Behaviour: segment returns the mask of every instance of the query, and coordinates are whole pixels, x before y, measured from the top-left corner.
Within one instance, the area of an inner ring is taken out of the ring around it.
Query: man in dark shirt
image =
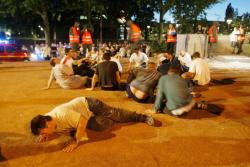
[[[157,85],[158,81],[162,74],[155,69],[156,65],[155,63],[151,62],[149,62],[148,65],[148,69],[141,68],[137,68],[133,69],[130,73],[127,81],[127,85],[126,92],[129,98],[133,98],[136,101],[140,103],[144,103],[153,98],[154,96],[154,91]]]
[[[110,60],[110,53],[106,52],[108,53],[104,53],[103,58],[104,61],[100,63],[97,65],[95,73],[92,79],[92,85],[90,89],[88,90],[94,90],[97,80],[99,84],[103,90],[115,90],[119,89],[120,81],[120,76],[117,64],[115,62],[111,61]]]
[[[157,69],[157,72],[158,70],[161,74],[165,75],[163,74],[167,74],[169,67],[172,65],[180,67],[180,63],[177,57],[174,56],[171,51],[167,51],[164,53],[164,57],[166,58]]]

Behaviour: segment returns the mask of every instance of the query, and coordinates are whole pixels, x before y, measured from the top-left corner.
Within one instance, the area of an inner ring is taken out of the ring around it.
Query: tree
[[[231,5],[231,3],[229,3],[226,9],[225,16],[225,21],[227,21],[229,19],[233,19],[234,17],[234,9]]]
[[[145,30],[145,37],[147,37],[146,34],[147,30],[147,26],[151,26],[151,23],[154,18],[154,12],[156,9],[157,5],[156,1],[146,0],[141,0],[137,2],[137,6],[136,6],[133,8],[134,12],[135,22],[140,26],[142,31]]]
[[[161,42],[162,39],[161,38],[163,30],[164,19],[164,15],[171,9],[176,1],[177,0],[157,0],[158,5],[157,10],[159,14],[159,25],[158,40],[160,44]]]
[[[224,1],[222,0],[208,0],[204,1],[198,0],[176,0],[174,3],[173,7],[171,10],[172,13],[174,17],[178,24],[180,24],[179,31],[181,33],[191,33],[194,27],[195,26],[196,26],[198,19],[203,19],[205,16],[205,10],[215,4]]]

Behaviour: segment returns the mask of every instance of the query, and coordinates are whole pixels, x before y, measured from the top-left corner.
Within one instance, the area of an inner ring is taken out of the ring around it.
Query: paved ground
[[[83,89],[73,90],[64,90],[54,85],[52,89],[45,91],[40,89],[46,85],[50,68],[48,63],[36,63],[32,62],[22,63],[4,63],[0,64],[0,115],[0,153],[0,167],[21,167],[25,166],[29,167],[80,166],[106,167],[115,166],[129,166],[166,167],[181,166],[199,167],[210,166],[245,167],[250,166],[250,72],[250,63],[248,57],[241,58],[237,57],[237,62],[249,63],[246,66],[239,68],[234,67],[235,60],[224,62],[231,57],[222,58],[224,56],[217,58],[210,62],[212,68],[213,66],[212,75],[213,81],[209,88],[199,88],[203,96],[198,100],[207,100],[220,108],[223,112],[219,116],[208,112],[195,110],[182,118],[176,118],[166,115],[155,115],[155,118],[162,122],[162,127],[151,127],[141,123],[135,124],[118,124],[106,131],[102,132],[98,132],[88,131],[90,139],[90,141],[81,145],[78,149],[71,153],[63,153],[61,150],[68,138],[63,136],[55,140],[41,144],[34,143],[35,138],[31,135],[29,127],[30,120],[37,114],[43,114],[49,111],[57,105],[68,101],[78,96],[90,96],[99,98],[104,101],[113,106],[125,108],[129,110],[136,110],[142,112],[152,108],[153,104],[139,104],[130,100],[125,97],[124,92],[105,92],[98,90],[90,92]]]

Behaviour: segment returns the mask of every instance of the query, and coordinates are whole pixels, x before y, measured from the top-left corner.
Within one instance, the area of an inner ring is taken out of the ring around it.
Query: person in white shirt
[[[66,65],[71,68],[74,72],[74,74],[84,76],[92,77],[94,73],[94,72],[89,66],[90,62],[89,62],[88,58],[82,58],[78,60],[76,60],[79,53],[75,51],[71,50],[66,54],[62,60],[61,58],[60,64],[62,64]]]
[[[45,44],[45,46],[43,50],[43,56],[45,60],[50,60],[51,56],[51,49],[49,45],[47,44]]]
[[[240,35],[240,32],[238,28],[236,26],[233,31],[230,35],[231,47],[232,45],[233,49],[232,54],[233,54],[237,53],[236,49],[240,50],[239,49],[239,45],[236,44],[238,44],[238,40]]]
[[[179,57],[178,58],[179,62],[180,60],[182,71],[187,72],[188,72],[190,65],[192,60],[190,54],[189,53],[182,50],[180,53]]]
[[[150,56],[151,54],[151,48],[149,44],[147,44],[146,47],[146,51],[145,51],[147,56]]]
[[[119,48],[119,53],[121,57],[125,57],[126,56],[126,52],[125,45],[122,45],[120,49]]]
[[[87,141],[88,137],[86,132],[86,128],[93,130],[100,131],[104,130],[112,126],[116,122],[122,123],[131,122],[143,122],[151,126],[154,126],[154,119],[150,116],[129,111],[122,109],[116,108],[109,106],[101,101],[97,99],[88,97],[77,97],[69,102],[58,106],[48,113],[44,115],[38,115],[31,120],[31,130],[34,135],[38,135],[37,142],[43,142],[52,139],[54,134],[69,134],[73,138],[66,147],[62,148],[64,152],[70,152],[77,148],[82,141]]]
[[[111,61],[115,62],[117,64],[119,72],[122,73],[123,71],[122,65],[121,64],[119,60],[116,56],[112,56],[110,60]]]
[[[195,52],[192,56],[192,61],[190,65],[189,71],[183,74],[182,73],[182,77],[189,79],[187,78],[190,78],[191,79],[199,85],[204,85],[209,84],[209,83],[211,79],[210,74],[210,70],[207,61],[204,59],[200,58],[200,54],[199,52]]]
[[[234,27],[234,29],[232,33],[230,35],[231,46],[234,47],[237,42],[238,37],[240,33],[238,29],[236,28],[238,27]]]
[[[38,61],[43,60],[42,51],[42,47],[41,49],[40,45],[36,44],[34,50],[34,52],[37,57],[37,59]]]
[[[65,89],[74,89],[83,87],[87,82],[88,77],[83,77],[79,75],[74,75],[74,73],[72,69],[66,65],[62,64],[60,64],[60,60],[57,58],[52,58],[50,62],[50,63],[52,67],[50,77],[48,81],[47,87],[44,88],[44,90],[51,88],[52,82],[55,78],[57,84],[61,87]]]
[[[144,68],[146,67],[149,60],[147,55],[139,50],[139,48],[135,48],[134,51],[134,52],[131,56],[129,60],[129,70],[130,70],[137,67],[144,67]]]
[[[61,42],[59,42],[58,51],[59,57],[62,58],[65,56],[65,48]]]
[[[74,59],[76,59],[78,55],[78,53],[72,50],[71,50],[66,54],[68,55],[66,55],[61,59],[60,64],[64,64],[71,68],[73,71],[73,64],[75,63]]]

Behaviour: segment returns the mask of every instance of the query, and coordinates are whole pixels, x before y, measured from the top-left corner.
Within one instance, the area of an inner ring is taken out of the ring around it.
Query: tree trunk
[[[50,46],[52,42],[53,35],[51,26],[47,12],[46,11],[42,13],[40,13],[40,14],[42,18],[44,25],[45,40],[48,45]]]
[[[159,31],[158,38],[158,42],[161,43],[162,39],[163,26],[164,18],[163,20],[164,12],[162,7],[161,7],[160,11],[160,15],[159,18],[160,16],[159,23]]]
[[[92,11],[91,10],[91,2],[92,4],[91,0],[88,0],[87,3],[87,9],[88,7],[87,12],[87,24],[88,28],[91,28],[92,29],[91,16]],[[92,31],[93,31],[94,30],[92,30]]]

